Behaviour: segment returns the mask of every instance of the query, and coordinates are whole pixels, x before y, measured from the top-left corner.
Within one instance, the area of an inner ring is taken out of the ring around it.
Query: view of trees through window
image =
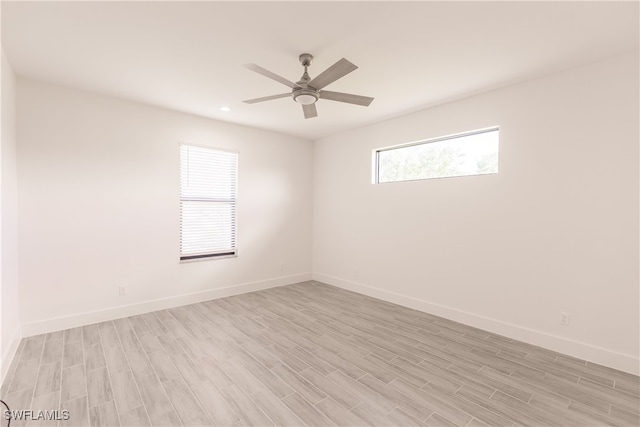
[[[473,175],[498,173],[498,160],[499,132],[496,128],[483,131],[479,131],[458,136],[438,139],[405,146],[381,150],[377,151],[377,183]]]

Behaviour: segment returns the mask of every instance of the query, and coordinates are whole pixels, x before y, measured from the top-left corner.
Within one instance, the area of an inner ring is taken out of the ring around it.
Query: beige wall
[[[639,142],[638,57],[635,53],[443,105],[321,140],[314,143],[314,278],[403,304],[638,374],[639,339],[638,152]],[[500,125],[500,174],[376,185],[372,185],[372,149],[488,127]],[[570,313],[570,326],[560,325],[560,312]]]
[[[2,104],[1,119],[0,174],[0,272],[0,383],[4,377],[17,346],[20,335],[18,308],[18,264],[17,219],[17,186],[16,131],[16,78],[4,51],[2,51],[1,74]]]
[[[18,79],[20,292],[20,315],[26,335],[242,292],[309,279],[311,270],[311,185],[312,145],[310,141],[274,133],[206,119],[84,92]],[[238,257],[179,264],[179,143],[190,143],[239,151]],[[126,287],[127,296],[118,296],[118,286]]]

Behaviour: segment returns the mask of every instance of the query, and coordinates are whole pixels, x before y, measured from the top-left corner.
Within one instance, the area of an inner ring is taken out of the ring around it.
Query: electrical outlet
[[[570,317],[569,313],[565,312],[561,312],[560,315],[560,324],[563,325],[569,325],[570,323]]]
[[[126,288],[122,286],[121,286],[118,288],[119,296],[123,296],[126,295]]]

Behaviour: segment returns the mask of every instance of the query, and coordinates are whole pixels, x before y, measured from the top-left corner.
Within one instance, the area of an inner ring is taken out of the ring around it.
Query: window
[[[180,260],[187,260],[236,255],[236,245],[236,206],[237,184],[237,153],[187,145],[180,145]]]
[[[384,183],[402,181],[475,175],[498,173],[498,158],[499,132],[498,128],[490,128],[451,136],[447,136],[405,145],[379,149],[375,151],[375,183]]]

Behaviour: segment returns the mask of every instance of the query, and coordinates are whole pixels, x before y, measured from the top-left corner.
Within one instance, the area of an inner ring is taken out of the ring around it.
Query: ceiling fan
[[[307,53],[303,53],[298,57],[304,69],[304,73],[298,82],[294,83],[255,64],[245,64],[244,66],[249,69],[281,83],[291,88],[292,92],[247,100],[243,102],[250,104],[291,96],[295,102],[302,105],[304,116],[307,119],[312,118],[317,116],[317,110],[315,104],[319,99],[325,99],[365,106],[368,106],[374,99],[374,98],[339,92],[326,91],[322,89],[342,77],[358,68],[354,64],[343,58],[338,61],[313,79],[309,77],[307,69],[313,61],[313,56]]]

